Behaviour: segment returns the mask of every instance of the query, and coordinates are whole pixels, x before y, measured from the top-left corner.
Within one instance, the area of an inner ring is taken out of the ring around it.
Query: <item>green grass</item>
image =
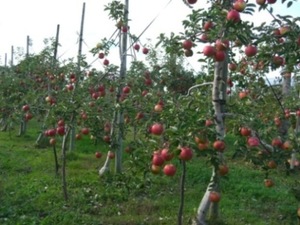
[[[112,225],[177,224],[177,215],[179,204],[179,190],[180,168],[175,176],[171,178],[160,175],[156,176],[150,173],[143,174],[143,168],[130,168],[132,160],[128,155],[124,154],[124,174],[120,175],[109,174],[103,178],[99,178],[98,171],[103,162],[105,157],[99,160],[94,157],[95,150],[107,151],[106,146],[102,144],[94,146],[87,137],[77,143],[77,150],[67,154],[67,180],[69,196],[69,201],[64,202],[61,186],[61,176],[55,176],[53,154],[52,148],[36,149],[34,143],[36,136],[36,131],[31,131],[24,137],[17,137],[4,132],[0,133],[0,224],[6,225],[27,224],[55,225],[60,224]],[[282,169],[274,171],[270,174],[277,184],[272,188],[265,188],[263,182],[265,173],[240,160],[228,160],[230,171],[229,176],[221,181],[222,197],[220,204],[220,222],[213,225],[292,225],[297,224],[296,210],[299,204],[289,190],[299,178],[299,170],[287,177]],[[189,224],[196,213],[197,208],[210,178],[211,169],[206,163],[206,159],[202,157],[195,157],[192,161],[187,163],[187,179],[185,193],[184,218],[184,224]],[[231,154],[230,150],[226,153],[228,159]],[[57,148],[59,157],[61,151]]]

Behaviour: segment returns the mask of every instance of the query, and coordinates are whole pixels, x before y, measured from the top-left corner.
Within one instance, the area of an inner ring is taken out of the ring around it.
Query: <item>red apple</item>
[[[193,42],[190,40],[184,40],[182,44],[182,47],[185,49],[191,49],[193,46]]]
[[[266,1],[270,4],[272,4],[276,3],[277,0],[268,0]]]
[[[224,141],[220,140],[216,140],[213,144],[213,148],[218,151],[221,152],[223,152],[224,151],[226,146]]]
[[[225,51],[217,51],[214,56],[215,61],[220,62],[225,60],[226,56],[226,55]]]
[[[49,141],[50,146],[51,145],[55,145],[56,143],[56,139],[55,138],[51,138]]]
[[[33,117],[33,115],[29,112],[28,111],[25,115],[25,120],[28,121],[32,119]]]
[[[108,59],[104,59],[103,64],[103,65],[108,66],[109,64],[109,60]]]
[[[269,188],[270,187],[274,186],[274,184],[273,180],[269,178],[270,179],[265,179],[264,182],[265,186]]]
[[[264,5],[266,2],[266,0],[256,0],[256,3],[259,5]]]
[[[122,91],[123,89],[123,93],[128,94],[130,92],[131,88],[128,86],[124,86],[126,87],[123,87]]]
[[[158,166],[159,166],[163,165],[165,160],[163,158],[160,153],[154,153],[153,157],[152,158],[152,164]]]
[[[220,201],[221,197],[220,193],[215,191],[211,191],[209,195],[209,199],[211,202],[215,202],[215,203]]]
[[[229,47],[229,42],[230,41],[226,40],[217,39],[215,43],[215,47],[217,51],[224,51],[228,49]]]
[[[162,112],[163,110],[163,105],[159,104],[156,104],[154,107],[154,111],[157,112]]]
[[[56,128],[56,131],[58,135],[63,136],[65,133],[65,127],[64,126],[60,126]]]
[[[101,152],[98,152],[98,150],[95,154],[96,159],[97,158],[101,158],[102,156]]]
[[[212,120],[208,119],[205,121],[205,126],[208,127],[214,124],[214,122]]]
[[[282,142],[280,138],[273,138],[271,144],[272,146],[281,148],[283,143]]]
[[[255,147],[259,146],[260,142],[258,138],[256,137],[249,137],[247,141],[247,144],[251,147]]]
[[[228,21],[232,21],[232,22],[236,23],[240,21],[240,13],[238,11],[234,10],[230,10],[227,14],[227,17],[226,17]]]
[[[233,5],[233,7],[236,11],[241,12],[245,9],[246,5],[246,2],[243,0],[236,0]]]
[[[88,135],[89,133],[89,128],[84,127],[84,128],[81,129],[81,133],[85,135]]]
[[[145,47],[144,47],[142,51],[144,55],[145,53],[145,55],[148,54],[149,50],[149,49]]]
[[[242,136],[250,136],[251,134],[251,129],[250,129],[246,127],[242,127],[241,129],[240,127],[240,132]]]
[[[170,161],[174,156],[175,155],[171,152],[170,152],[168,148],[165,148],[161,150],[161,154],[162,158],[166,161]]]
[[[98,56],[101,60],[102,59],[105,57],[105,54],[102,52],[100,52]]]
[[[248,45],[247,47],[246,45],[245,51],[245,55],[249,57],[255,56],[257,53],[257,47],[253,45]]]
[[[186,1],[190,4],[194,4],[198,1],[196,0],[188,0]]]
[[[22,108],[23,111],[26,112],[30,110],[30,109],[29,105],[24,105]]]
[[[237,65],[234,63],[230,63],[228,66],[229,70],[234,71],[237,69]]]
[[[219,165],[218,171],[221,176],[224,176],[228,174],[229,170],[228,166],[227,166],[223,164]]]
[[[140,49],[140,45],[136,43],[133,47],[136,51],[139,51]]]
[[[203,28],[205,31],[208,31],[214,26],[212,21],[208,21],[204,23]]]
[[[203,54],[208,57],[211,57],[215,55],[215,51],[216,53],[215,47],[214,47],[210,45],[205,45],[207,46],[204,46],[203,50]]]
[[[159,174],[161,169],[161,167],[159,166],[153,165],[152,163],[151,168],[151,172],[154,174]]]
[[[163,133],[164,129],[163,125],[159,123],[155,123],[151,126],[150,130],[152,134],[157,135],[161,135]]]
[[[191,160],[193,156],[193,152],[191,148],[187,147],[181,147],[179,157],[181,160],[187,161]]]
[[[284,60],[283,57],[279,56],[273,56],[273,57],[272,61],[275,66],[278,67],[283,65],[284,64]]]
[[[115,157],[115,153],[113,151],[109,151],[108,154],[109,159],[114,159]]]
[[[163,169],[164,174],[168,176],[174,176],[176,172],[176,167],[172,164],[166,164]]]

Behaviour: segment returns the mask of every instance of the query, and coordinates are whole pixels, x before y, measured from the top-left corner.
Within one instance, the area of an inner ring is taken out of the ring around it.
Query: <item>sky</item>
[[[12,0],[6,1],[2,0],[0,4],[0,65],[4,65],[6,53],[9,62],[11,57],[11,45],[15,50],[20,47],[26,50],[26,40],[29,35],[33,45],[28,49],[30,53],[39,53],[45,46],[42,41],[46,38],[55,37],[57,25],[60,24],[60,31],[59,42],[61,46],[58,50],[58,56],[62,59],[66,59],[70,57],[76,58],[78,47],[78,37],[80,29],[81,17],[83,4],[85,1],[85,13],[83,39],[84,39],[83,50],[83,54],[87,55],[88,62],[95,63],[93,66],[102,66],[100,60],[93,61],[98,57],[93,57],[89,52],[101,39],[110,37],[116,29],[115,22],[108,18],[108,12],[104,11],[104,6],[108,4],[112,0]],[[171,32],[178,33],[183,31],[182,22],[191,11],[191,9],[184,5],[182,0],[129,0],[129,4],[130,32],[138,36],[155,17],[156,19],[141,37],[141,42],[144,43],[149,39],[155,42],[160,33],[164,33],[168,35]],[[300,6],[300,2],[295,2],[292,8],[287,9],[279,2],[274,5],[274,12],[287,15],[299,16]],[[241,15],[242,20],[254,19],[254,22],[259,23],[273,18],[266,13],[262,12],[253,17],[248,17],[245,15]],[[195,9],[205,6],[207,0],[198,0],[198,2],[194,5]],[[191,60],[191,65],[196,66],[197,57],[193,57],[186,60]],[[139,54],[137,58],[142,60],[143,55]],[[254,4],[254,0],[248,0]],[[111,59],[111,61],[119,59]]]

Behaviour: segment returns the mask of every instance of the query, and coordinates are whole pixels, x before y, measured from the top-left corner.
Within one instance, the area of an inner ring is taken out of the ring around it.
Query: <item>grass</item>
[[[61,186],[61,176],[55,176],[55,172],[52,148],[36,149],[34,143],[36,136],[35,131],[27,130],[30,132],[24,137],[18,137],[4,132],[0,133],[0,224],[7,225],[39,224],[44,225],[62,224],[109,225],[177,224],[177,215],[179,204],[179,188],[180,168],[175,176],[171,178],[161,175],[157,175],[142,172],[147,166],[136,168],[132,166],[132,158],[124,154],[124,173],[120,175],[109,174],[102,178],[98,178],[98,171],[103,162],[105,157],[99,160],[94,157],[95,150],[107,151],[106,146],[100,145],[94,146],[87,137],[77,143],[77,150],[67,154],[67,178],[69,197],[69,201],[64,202]],[[273,188],[266,188],[263,183],[264,173],[239,159],[227,161],[231,171],[229,176],[221,181],[222,195],[222,200],[220,204],[220,221],[213,225],[294,225],[298,224],[296,213],[298,202],[290,190],[299,178],[299,170],[287,177],[282,169],[272,171],[271,175],[276,184]],[[187,171],[184,212],[184,224],[189,224],[195,215],[198,206],[210,178],[211,170],[203,157],[196,157],[187,163]],[[226,154],[231,154],[229,149]]]

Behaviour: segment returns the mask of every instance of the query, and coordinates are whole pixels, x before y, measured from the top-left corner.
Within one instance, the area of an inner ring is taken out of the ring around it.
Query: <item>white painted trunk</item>
[[[109,173],[110,167],[109,168],[110,160],[109,156],[110,150],[107,155],[106,160],[103,166],[102,167],[99,171],[99,175],[100,177],[107,173],[108,171]]]

